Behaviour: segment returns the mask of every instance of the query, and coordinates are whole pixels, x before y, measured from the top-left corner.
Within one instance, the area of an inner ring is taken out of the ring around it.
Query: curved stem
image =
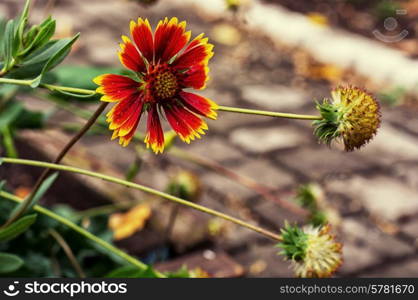
[[[49,233],[56,241],[62,249],[63,250],[74,269],[80,278],[86,278],[86,276],[81,266],[77,260],[71,248],[62,236],[62,235],[57,232],[56,230],[50,228]]]
[[[68,152],[77,142],[87,132],[104,110],[108,104],[107,102],[103,102],[96,111],[90,118],[80,131],[71,139],[61,151],[53,162],[59,164]],[[43,172],[37,181],[29,196],[27,197],[19,208],[19,209],[14,212],[3,226],[4,227],[8,226],[20,217],[24,213],[31,203],[33,198],[38,191],[41,187],[43,182],[47,178],[50,173],[51,169],[47,167]]]
[[[3,163],[18,164],[27,165],[70,172],[77,173],[101,179],[128,187],[143,191],[144,192],[158,196],[168,200],[200,211],[229,221],[259,233],[269,238],[277,241],[281,241],[281,237],[280,235],[267,230],[239,219],[223,213],[188,201],[163,192],[154,189],[149,187],[124,180],[114,177],[78,168],[62,165],[30,160],[7,158],[0,158]]]
[[[49,84],[42,84],[42,82],[39,86],[47,89],[51,91],[59,91],[68,92],[85,95],[92,95],[96,94],[96,91],[94,90],[85,89],[69,87],[62,86]],[[33,80],[25,80],[6,78],[0,78],[0,83],[19,85],[26,86],[31,86],[31,84],[35,81]]]
[[[90,95],[92,96],[96,94],[96,92],[95,90],[91,90],[78,88],[68,87],[55,85],[49,84],[40,84],[40,86],[48,89],[51,91],[58,91],[69,92],[77,94]]]
[[[309,120],[320,120],[323,118],[320,116],[308,115],[304,115],[287,113],[275,112],[259,110],[248,109],[232,107],[224,106],[219,106],[217,110],[221,111],[239,113],[246,114],[261,115],[263,116],[276,117],[292,119]]]
[[[63,217],[39,205],[36,205],[32,208],[36,211],[55,220],[68,227],[90,240],[101,246],[127,262],[137,267],[142,270],[147,270],[148,266],[132,256],[126,253],[105,241],[94,235],[88,231],[75,224]],[[21,203],[23,200],[18,197],[3,191],[0,191],[0,196],[9,200],[19,203]],[[155,271],[157,275],[162,278],[165,276],[159,272]]]
[[[214,161],[191,152],[184,150],[173,145],[168,152],[172,156],[189,161],[201,167],[212,170],[220,175],[230,179],[244,186],[257,193],[266,199],[276,202],[279,205],[297,215],[305,216],[309,214],[305,209],[289,201],[276,196],[271,188],[262,184],[251,178],[240,174]],[[90,117],[91,113],[90,111],[83,109],[57,98],[43,98],[53,103],[58,107],[67,111],[81,118],[86,119]],[[107,124],[104,118],[98,118],[97,125],[107,129]],[[144,138],[140,133],[136,133],[134,138],[138,140],[143,140]]]
[[[260,115],[264,116],[286,118],[290,119],[311,120],[321,120],[323,116],[305,115],[276,112],[267,111],[250,109],[231,107],[225,106],[219,106],[217,110],[221,111],[239,113],[245,114]],[[38,86],[48,89],[52,91],[60,91],[86,95],[95,95],[97,92],[94,90],[82,89],[62,86],[47,84],[41,84]],[[13,84],[30,86],[34,80],[23,80],[4,78],[0,78],[0,83],[6,83]]]

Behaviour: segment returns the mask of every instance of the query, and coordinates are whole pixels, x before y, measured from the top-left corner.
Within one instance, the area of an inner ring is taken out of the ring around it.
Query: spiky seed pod
[[[318,103],[317,108],[323,118],[322,120],[314,121],[313,125],[315,126],[314,134],[318,137],[319,141],[328,145],[335,139],[341,139],[343,140],[346,151],[352,151],[360,148],[371,140],[376,133],[380,125],[381,119],[379,104],[373,95],[362,89],[355,87],[349,86],[347,87],[339,87],[332,91],[332,100],[324,99],[322,104]]]
[[[282,229],[282,234],[283,242],[277,245],[284,250],[280,254],[285,255],[286,258],[291,260],[292,265],[295,272],[296,276],[305,278],[320,277],[329,277],[338,269],[342,262],[342,245],[335,241],[335,237],[330,232],[331,227],[328,225],[321,227],[315,227],[309,226],[301,229],[296,226],[291,226],[286,224],[284,229]]]

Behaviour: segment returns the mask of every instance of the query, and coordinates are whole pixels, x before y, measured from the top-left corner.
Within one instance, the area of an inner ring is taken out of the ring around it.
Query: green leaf
[[[8,273],[13,272],[19,269],[24,263],[22,259],[15,255],[7,253],[0,253],[0,273]]]
[[[42,184],[38,190],[32,198],[30,203],[26,211],[29,211],[44,195],[52,185],[56,179],[58,175],[58,172],[55,172],[46,179],[44,180]],[[21,202],[14,210],[11,214],[10,219],[14,218],[17,215],[21,213],[20,211],[23,206],[29,198],[26,198],[25,201]]]
[[[71,46],[78,37],[78,34],[74,38],[70,39],[69,38],[57,40],[50,41],[46,43],[46,44],[30,53],[27,57],[25,57],[19,66],[15,71],[10,73],[10,76],[14,78],[32,78],[37,76],[39,77],[42,73],[48,61],[64,48],[68,51],[61,56],[62,61],[68,53]],[[58,64],[61,61],[54,61]],[[43,78],[38,78],[39,81]],[[37,82],[38,85],[41,82]],[[51,68],[55,66],[50,66]]]
[[[33,197],[32,201],[28,209],[31,209],[44,195],[49,189],[55,181],[57,178],[59,174],[58,172],[55,172],[46,179],[44,181],[37,192],[36,193]]]
[[[98,76],[107,73],[120,74],[124,70],[120,68],[113,68],[95,67],[76,65],[65,65],[58,68],[52,72],[56,77],[56,84],[62,85],[64,86],[96,90],[97,86],[92,80]]]
[[[40,83],[44,74],[53,68],[57,65],[69,54],[71,47],[76,40],[77,40],[79,36],[79,32],[71,39],[62,39],[60,40],[55,44],[56,48],[54,53],[49,57],[41,72],[37,78],[35,79],[31,85],[32,88],[37,87]]]
[[[0,242],[5,242],[13,239],[17,237],[21,234],[25,232],[36,220],[37,216],[37,214],[32,214],[23,217],[6,227],[7,228],[0,229]]]
[[[2,50],[4,58],[3,66],[3,70],[6,71],[10,69],[13,64],[13,54],[15,46],[15,27],[14,20],[9,20],[6,25],[3,41],[3,48]]]
[[[45,127],[45,125],[46,121],[49,116],[49,114],[43,112],[37,111],[31,111],[24,108],[20,113],[18,117],[13,124],[14,127],[20,129],[41,129]]]
[[[0,135],[2,138],[2,143],[5,149],[6,155],[7,157],[16,158],[18,157],[18,155],[14,142],[12,130],[11,131],[10,126],[5,126],[7,127],[1,127],[0,130]]]
[[[132,266],[123,266],[108,273],[105,277],[110,278],[158,278],[157,274],[156,274],[154,269],[150,266],[148,266],[146,270],[139,269],[138,267]]]
[[[19,18],[15,25],[15,32],[14,34],[16,38],[17,44],[18,46],[14,50],[14,54],[16,54],[20,46],[23,45],[23,36],[24,30],[27,24],[29,11],[30,1],[31,0],[27,0],[25,4],[24,8]]]
[[[2,60],[4,56],[3,49],[3,43],[6,25],[6,20],[2,17],[0,17],[0,49],[3,51],[0,51],[0,60]]]
[[[0,129],[6,128],[7,127],[18,118],[19,114],[21,113],[23,109],[23,105],[19,102],[10,102],[9,103],[6,107],[0,114]]]
[[[55,32],[56,24],[55,20],[51,19],[49,16],[43,23],[35,28],[28,32],[25,38],[25,41],[30,43],[19,53],[19,57],[20,56],[26,55],[28,52],[41,47],[48,43],[51,38]],[[36,28],[37,32],[35,36],[31,36]]]
[[[164,273],[167,277],[168,278],[192,278],[192,275],[187,268],[188,267],[182,266],[181,268],[173,272],[164,272]]]

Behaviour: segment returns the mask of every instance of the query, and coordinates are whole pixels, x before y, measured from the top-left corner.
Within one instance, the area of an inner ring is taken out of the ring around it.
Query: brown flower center
[[[155,66],[151,66],[148,74],[146,75],[145,80],[147,83],[147,87],[149,91],[152,101],[156,101],[170,98],[174,97],[178,90],[178,83],[177,78],[175,74],[167,64],[160,64]]]

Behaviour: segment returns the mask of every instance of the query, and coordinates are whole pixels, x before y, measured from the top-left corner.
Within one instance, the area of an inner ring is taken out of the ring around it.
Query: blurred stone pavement
[[[218,121],[209,121],[209,131],[203,138],[188,145],[177,141],[176,145],[192,153],[197,153],[268,186],[281,197],[290,199],[295,188],[304,183],[317,182],[325,189],[327,202],[339,212],[342,221],[337,227],[338,237],[344,244],[344,263],[336,276],[363,277],[418,277],[418,117],[418,104],[392,106],[382,105],[383,122],[376,138],[362,150],[347,154],[337,146],[330,149],[323,145],[318,145],[309,122],[277,119],[220,112]],[[314,101],[329,96],[329,90],[333,85],[324,80],[305,78],[297,74],[294,63],[294,50],[285,46],[279,48],[270,40],[253,32],[230,14],[210,18],[194,7],[177,6],[168,1],[161,0],[157,5],[146,8],[125,0],[112,1],[92,0],[88,1],[60,0],[50,12],[58,21],[58,28],[62,31],[82,32],[77,49],[64,63],[102,66],[120,66],[116,53],[121,34],[129,34],[129,20],[139,16],[149,18],[154,27],[160,18],[171,15],[187,21],[193,37],[204,31],[215,45],[215,55],[210,62],[211,81],[202,93],[222,105],[287,112],[315,114]],[[201,204],[252,220],[272,230],[278,230],[286,220],[301,220],[277,204],[230,180],[199,167],[167,155],[156,156],[148,155],[144,168],[139,175],[139,180],[157,188],[164,188],[168,170],[181,166],[199,174],[205,188]],[[248,276],[286,277],[293,276],[288,263],[283,261],[270,241],[244,229],[232,227],[224,238],[216,240],[215,247],[222,249],[245,267]],[[133,145],[123,149],[110,140],[110,132],[105,136],[89,137],[82,141],[94,155],[125,171],[135,157]],[[219,38],[211,39],[211,35],[215,35],[215,28],[230,24],[237,30],[238,41],[231,45]],[[0,2],[0,13],[13,14],[19,4],[12,0]],[[39,20],[43,15],[46,1],[37,0],[34,10],[34,20]]]

